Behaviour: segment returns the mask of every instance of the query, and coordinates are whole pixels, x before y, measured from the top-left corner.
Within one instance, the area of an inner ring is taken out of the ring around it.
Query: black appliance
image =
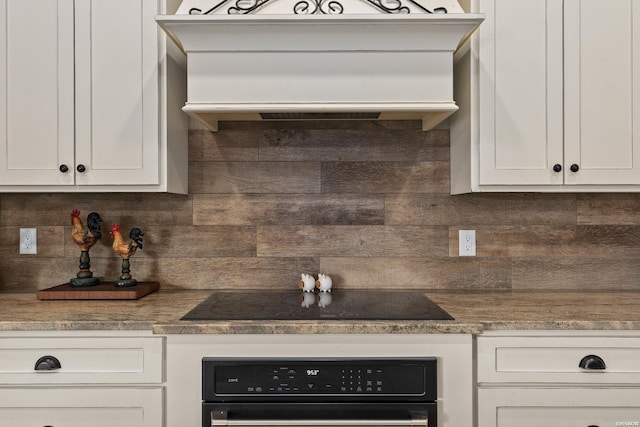
[[[353,320],[453,320],[453,318],[422,292],[397,290],[359,290],[335,289],[330,293],[308,293],[294,290],[290,291],[216,291],[180,319],[182,320]]]
[[[234,359],[204,358],[202,362],[202,427],[220,427],[224,426],[247,427],[401,427],[418,426],[425,427],[437,425],[437,358],[365,359],[344,358],[326,359]]]

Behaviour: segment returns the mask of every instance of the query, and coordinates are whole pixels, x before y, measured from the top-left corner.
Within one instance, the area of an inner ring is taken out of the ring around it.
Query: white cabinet
[[[77,427],[162,427],[162,388],[147,388],[125,389],[110,388],[100,389],[79,387],[75,388],[0,389],[0,424],[4,427],[31,427],[54,426]]]
[[[157,337],[79,337],[63,336],[51,338],[35,337],[0,337],[0,384],[67,384],[90,383],[110,384],[119,383],[162,383],[162,356],[163,348],[162,339]],[[62,368],[46,371],[34,369],[37,361],[44,356],[56,357]]]
[[[631,333],[593,332],[552,333],[504,332],[496,336],[484,335],[477,338],[478,427],[565,426],[597,426],[636,425],[640,420],[640,335]],[[605,369],[586,369],[579,366],[594,367]],[[629,422],[632,424],[617,424],[622,422]]]
[[[603,3],[597,0],[564,0],[565,74],[565,162],[567,166],[577,164],[580,168],[579,172],[565,175],[565,184],[640,184],[640,4],[635,0],[619,0]]]
[[[505,389],[479,389],[478,394],[478,412],[479,420],[478,427],[572,427],[611,426],[635,426],[640,420],[640,389],[613,388],[605,389],[539,389],[533,392],[529,389]]]
[[[154,191],[187,192],[187,116],[179,110],[186,97],[184,74],[184,56],[166,38],[155,22],[155,15],[177,9],[179,0],[0,0],[0,191]]]
[[[164,339],[144,332],[137,336],[135,332],[103,333],[70,333],[50,332],[46,334],[23,332],[6,332],[0,334],[0,425],[9,427],[54,426],[84,426],[163,427],[164,375],[163,371]]]
[[[469,41],[457,54],[455,74],[455,96],[461,108],[451,119],[451,186],[453,194],[475,191],[640,191],[640,5],[632,0],[621,0],[604,4],[596,0],[472,0],[466,3],[469,10],[486,14],[486,19]]]
[[[64,184],[65,179],[73,184],[73,173],[61,174],[58,169],[65,161],[72,172],[75,164],[74,155],[74,57],[73,44],[74,0],[49,1],[45,0],[0,0],[0,111],[0,181],[2,185]]]

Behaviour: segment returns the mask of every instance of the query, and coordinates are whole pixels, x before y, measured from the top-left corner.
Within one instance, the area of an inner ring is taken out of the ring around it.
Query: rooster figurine
[[[81,219],[79,210],[75,209],[71,213],[71,222],[73,227],[71,235],[75,244],[79,246],[81,251],[80,260],[80,270],[77,274],[77,277],[70,280],[70,286],[79,287],[93,286],[99,284],[101,279],[94,277],[90,269],[90,261],[89,250],[101,237],[101,219],[99,214],[95,212],[90,213],[87,218],[87,228],[84,227]]]
[[[142,237],[145,234],[138,228],[131,228],[129,235],[130,239],[126,241],[123,238],[120,232],[120,225],[113,225],[111,228],[111,235],[113,239],[113,249],[122,259],[122,273],[119,279],[115,281],[116,286],[125,287],[135,286],[138,282],[130,275],[130,264],[129,260],[131,256],[133,256],[138,249],[143,249],[143,241]]]
[[[98,213],[94,212],[90,213],[87,218],[87,229],[85,229],[79,216],[81,211],[74,209],[71,214],[71,222],[73,226],[72,233],[72,237],[75,243],[80,247],[81,251],[88,251],[96,243],[98,239],[101,239],[101,223],[102,221]]]

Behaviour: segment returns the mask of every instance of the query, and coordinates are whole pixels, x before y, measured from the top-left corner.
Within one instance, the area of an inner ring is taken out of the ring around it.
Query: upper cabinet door
[[[562,183],[562,173],[554,172],[553,165],[563,163],[562,84],[563,45],[562,0],[531,1],[527,0],[482,0],[479,12],[486,14],[486,19],[479,29],[479,141],[479,185],[541,185]]]
[[[159,184],[159,97],[158,30],[154,18],[158,11],[158,2],[154,0],[76,0],[76,162],[85,166],[85,172],[77,175],[77,185],[94,185]]]
[[[73,0],[0,0],[0,185],[74,185],[74,79]],[[67,168],[66,174],[59,170],[64,164]]]
[[[565,0],[565,143],[566,165],[579,165],[578,173],[566,172],[566,184],[640,184],[640,2],[633,0],[602,1],[598,0]]]

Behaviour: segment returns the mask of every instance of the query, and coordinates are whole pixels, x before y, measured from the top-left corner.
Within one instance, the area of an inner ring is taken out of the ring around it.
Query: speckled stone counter
[[[425,291],[428,296],[454,317],[454,321],[344,321],[338,320],[304,321],[179,321],[182,316],[211,294],[211,290],[161,290],[136,301],[40,301],[35,294],[15,293],[0,293],[0,331],[95,330],[150,330],[157,334],[306,334],[326,333],[343,334],[366,333],[469,333],[476,334],[489,330],[640,330],[640,292],[587,292],[513,291],[509,292]]]

